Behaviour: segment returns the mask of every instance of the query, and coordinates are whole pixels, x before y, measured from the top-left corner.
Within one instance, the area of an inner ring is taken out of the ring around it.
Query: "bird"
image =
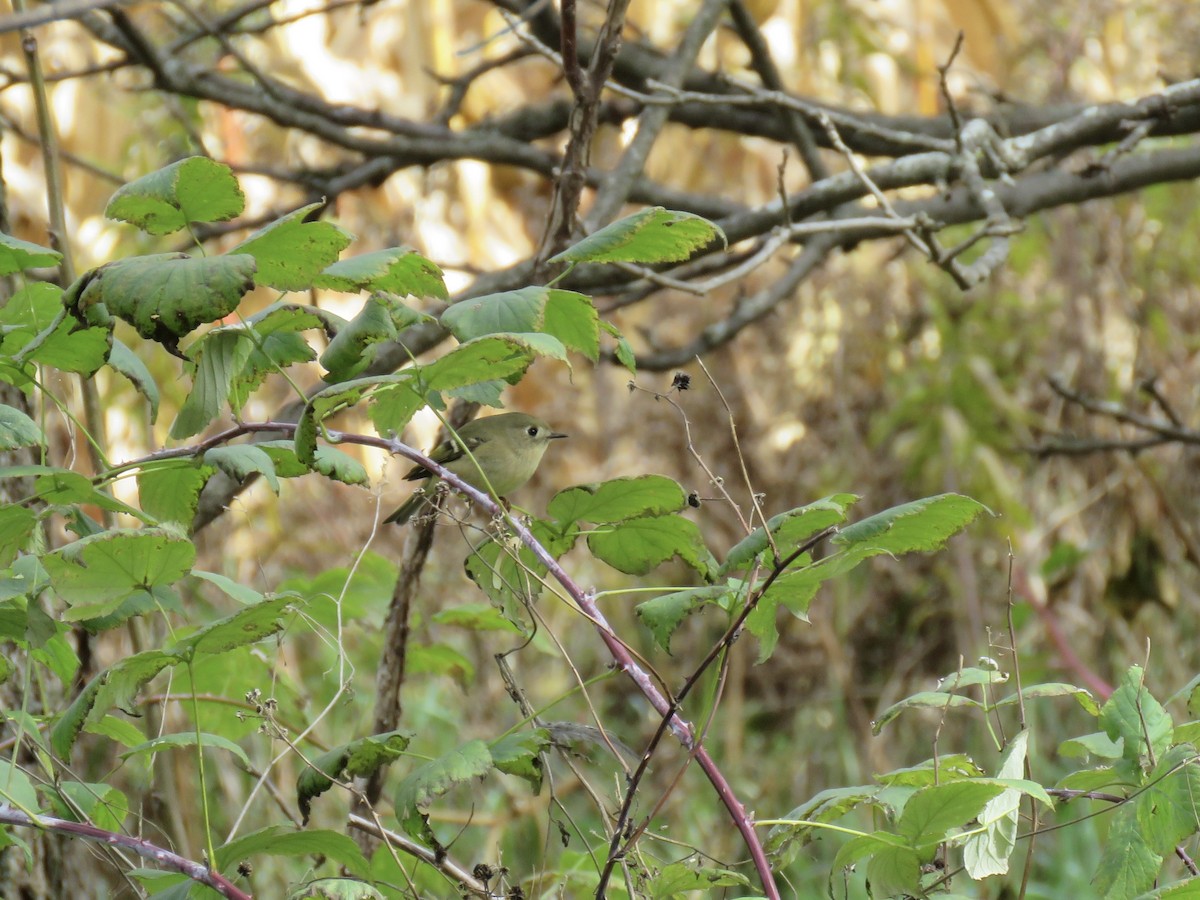
[[[456,434],[430,451],[428,456],[473,487],[501,498],[524,484],[532,477],[551,441],[568,437],[555,431],[543,420],[522,412],[511,412],[474,420],[459,428]],[[404,480],[415,481],[425,479],[425,484],[383,522],[403,525],[434,496],[441,479],[423,465],[416,465],[404,475]]]

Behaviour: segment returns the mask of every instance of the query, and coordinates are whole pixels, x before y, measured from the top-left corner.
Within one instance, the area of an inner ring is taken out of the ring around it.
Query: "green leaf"
[[[979,816],[987,802],[1004,792],[1005,788],[998,784],[973,781],[956,781],[922,788],[907,801],[896,826],[898,834],[906,838],[911,846],[919,851],[930,849],[947,838],[952,830],[962,827]]]
[[[469,658],[461,652],[445,644],[418,644],[410,646],[406,660],[406,671],[416,675],[437,675],[454,679],[463,690],[467,690],[474,681],[476,672],[475,667]]]
[[[30,813],[36,813],[40,807],[37,793],[28,775],[20,768],[7,759],[0,759],[0,802],[10,803],[25,812]]]
[[[886,847],[873,854],[868,861],[866,876],[874,895],[882,897],[905,896],[916,894],[919,890],[921,867],[922,860],[918,854],[909,848]]]
[[[528,782],[535,794],[540,792],[543,776],[542,762],[540,755],[550,746],[551,740],[549,732],[544,728],[537,728],[532,730],[512,733],[491,742],[488,746],[495,767],[501,772],[522,778]]]
[[[326,268],[314,281],[314,286],[349,292],[364,290],[382,290],[401,296],[433,297],[444,300],[449,299],[442,271],[437,265],[410,248],[395,247],[360,255],[334,263]]]
[[[39,425],[25,413],[11,406],[0,404],[0,451],[8,451],[29,446],[43,446],[47,438]]]
[[[963,849],[963,861],[968,874],[974,880],[1008,873],[1010,857],[1015,850],[1019,817],[1019,808],[1022,792],[1009,788],[987,802],[979,816],[979,823],[985,830],[968,838]],[[1023,776],[1028,747],[1028,730],[1023,730],[1014,736],[1004,751],[997,774],[999,778],[1019,779]]]
[[[758,528],[732,548],[721,568],[721,574],[742,570],[751,566],[754,560],[771,545],[768,540],[769,532],[781,554],[785,555],[815,534],[826,528],[844,522],[848,507],[859,499],[858,494],[838,493],[809,504],[777,515],[768,520],[766,529]]]
[[[242,213],[245,204],[244,197],[229,167],[203,157],[192,157],[181,160],[124,185],[111,198],[104,214],[109,218],[127,222],[152,235],[162,235],[182,229],[190,222],[212,222],[227,221]]]
[[[81,539],[43,557],[43,563],[56,593],[71,607],[63,616],[69,622],[104,615],[113,611],[133,592],[171,584],[187,574],[195,560],[195,548],[192,543],[174,532],[158,528],[114,529]]]
[[[54,795],[52,809],[59,817],[72,821],[85,821],[99,828],[111,831],[121,831],[128,812],[128,799],[120,790],[103,783],[85,783],[63,780],[56,789],[62,796]]]
[[[306,217],[324,205],[322,201],[317,201],[286,214],[256,231],[230,252],[251,255],[257,262],[255,283],[282,291],[308,290],[325,267],[336,262],[340,254],[354,238],[351,233],[333,223],[322,221],[306,221]]]
[[[56,285],[46,282],[36,282],[26,285],[16,292],[0,310],[0,353],[11,356],[22,352],[36,340],[40,345],[27,351],[26,360],[89,376],[95,373],[104,363],[109,354],[112,337],[110,327],[85,327],[84,323],[64,314],[64,291]]]
[[[20,551],[26,548],[37,526],[37,516],[26,507],[14,504],[0,505],[0,568],[9,566]]]
[[[160,522],[176,522],[189,529],[194,518],[201,491],[214,470],[210,467],[200,466],[191,458],[159,463],[138,473],[137,478],[141,508]]]
[[[303,822],[307,825],[311,809],[311,801],[325,792],[340,778],[368,777],[400,757],[410,744],[412,735],[398,730],[360,738],[332,749],[314,758],[311,766],[304,769],[297,780],[297,799]]]
[[[252,344],[245,334],[230,330],[218,329],[204,336],[192,347],[195,366],[192,389],[188,394],[170,432],[172,439],[181,440],[198,434],[218,415],[228,400],[233,379],[242,369],[253,348]]]
[[[804,846],[822,831],[817,825],[834,822],[860,806],[882,806],[876,799],[881,790],[880,785],[862,785],[825,789],[779,818],[789,820],[788,824],[774,825],[768,833],[764,847],[769,854],[778,854],[793,845]]]
[[[143,361],[129,347],[114,337],[107,362],[116,371],[125,376],[146,399],[150,407],[150,423],[156,422],[159,408],[160,396],[156,382]]]
[[[366,377],[330,386],[318,392],[310,397],[298,421],[294,442],[296,456],[303,465],[311,467],[315,464],[317,446],[316,439],[322,422],[329,416],[353,406],[374,390],[385,385],[407,384],[412,376],[407,373]]]
[[[526,335],[485,336],[465,343],[431,363],[418,369],[421,382],[426,389],[440,391],[493,380],[498,378],[509,379],[522,375],[532,361],[535,352],[528,343],[522,340]]]
[[[727,240],[722,230],[712,222],[690,213],[666,210],[660,207],[652,207],[640,211],[606,226],[550,259],[549,263],[614,262],[655,263],[683,261],[717,240],[727,247]]]
[[[948,538],[974,520],[986,507],[971,498],[956,494],[943,494],[897,506],[843,528],[834,538],[832,542],[868,555],[887,553],[895,555],[917,551],[926,552],[940,549]]]
[[[357,876],[364,877],[370,868],[360,849],[348,835],[323,829],[293,830],[290,826],[274,825],[233,840],[216,850],[216,868],[229,876],[242,861],[257,855],[293,857],[324,856],[341,865]]]
[[[264,450],[253,444],[238,444],[213,448],[204,453],[203,460],[204,464],[214,466],[239,484],[251,476],[257,474],[263,476],[274,493],[279,494],[279,484],[271,457]]]
[[[465,572],[487,596],[504,617],[525,634],[527,630],[525,605],[541,593],[546,568],[524,544],[514,547],[506,542],[489,539],[472,549],[464,564]],[[556,558],[570,549],[574,542],[574,536],[563,536],[542,520],[534,520],[530,525],[530,529],[537,540]]]
[[[1123,741],[1114,741],[1107,735],[1103,733],[1094,733],[1064,741],[1058,748],[1059,755],[1071,758],[1080,758],[1095,757],[1099,759],[1113,760],[1123,758]]]
[[[115,706],[129,712],[141,687],[165,668],[176,665],[181,660],[176,655],[152,649],[127,657],[100,673],[88,684],[55,725],[51,734],[51,743],[56,753],[63,759],[69,759],[71,747],[83,725],[98,722]]]
[[[320,358],[321,365],[327,370],[326,380],[332,382],[344,381],[360,373],[371,361],[370,347],[378,343],[394,340],[398,333],[392,315],[387,295],[377,294],[368,298],[359,312],[352,320],[339,330]]]
[[[1143,754],[1160,759],[1171,742],[1173,726],[1171,717],[1143,685],[1144,673],[1140,666],[1132,666],[1125,674],[1121,683],[1101,709],[1099,723],[1113,741],[1123,740],[1123,757],[1134,772],[1140,772]]]
[[[145,521],[146,517],[143,512],[122,502],[95,486],[90,478],[78,472],[67,470],[53,470],[37,477],[33,495],[47,504],[60,507],[83,504],[93,505],[103,509],[128,515]]]
[[[638,517],[605,527],[588,535],[588,545],[593,555],[622,572],[635,575],[645,575],[662,563],[677,557],[707,579],[717,570],[717,565],[694,522],[676,515]]]
[[[201,748],[225,750],[237,758],[247,769],[251,769],[251,763],[245,752],[239,745],[220,735],[191,731],[164,735],[142,743],[120,754],[120,759],[127,760],[140,756],[152,757],[162,750],[189,747],[195,747],[198,743]]]
[[[483,603],[469,603],[442,609],[430,616],[430,621],[439,624],[463,628],[475,631],[499,631],[512,632],[518,630],[493,607]]]
[[[1175,848],[1200,830],[1200,768],[1195,747],[1182,744],[1169,748],[1158,761],[1147,781],[1147,788],[1135,798],[1137,823],[1150,849],[1163,856],[1173,853]]]
[[[31,269],[58,266],[62,259],[62,254],[55,250],[25,241],[0,232],[0,278]]]
[[[296,455],[294,442],[286,440],[259,442],[255,445],[268,454],[279,477],[296,477],[315,471],[336,481],[350,485],[365,485],[369,483],[369,476],[365,467],[360,461],[337,448],[323,445],[316,448],[314,461],[311,468],[303,464]]]
[[[542,333],[556,338],[565,346],[582,353],[594,362],[599,357],[599,332],[598,315],[590,297],[575,292],[541,286],[530,286],[518,290],[482,296],[461,301],[451,306],[442,314],[441,323],[460,341],[465,342],[488,335]]]
[[[128,258],[109,263],[94,271],[79,299],[80,309],[101,305],[111,314],[128,321],[142,337],[162,343],[173,351],[178,340],[202,324],[219,320],[236,310],[243,296],[254,287],[255,259],[247,254],[194,258],[178,252]]]
[[[223,575],[206,571],[193,569],[192,576],[212,584],[228,596],[243,605],[252,605],[263,601],[265,597],[262,593]]]
[[[730,608],[740,595],[741,585],[731,584],[695,587],[662,595],[637,605],[635,611],[642,623],[650,630],[659,646],[666,652],[670,653],[670,639],[675,631],[689,615],[709,604]]]
[[[901,713],[909,709],[948,709],[961,708],[984,709],[983,704],[965,696],[940,692],[925,691],[916,693],[894,704],[884,711],[872,724],[873,734],[879,735],[883,728]]]
[[[938,680],[937,689],[944,691],[960,691],[966,688],[980,686],[992,686],[1006,683],[1009,679],[1009,674],[994,669],[968,666],[944,676]]]
[[[646,515],[663,515],[680,511],[687,505],[687,497],[682,487],[670,478],[658,475],[644,475],[573,487],[559,492],[550,502],[547,512],[565,526],[584,520],[596,524],[615,523]]]
[[[1069,696],[1074,698],[1083,709],[1091,715],[1098,716],[1100,712],[1100,706],[1090,691],[1074,685],[1063,683],[1040,683],[1023,688],[1020,692],[1020,696],[1025,699],[1034,699],[1052,697]],[[996,707],[1016,704],[1019,696],[1014,693],[997,702]]]
[[[429,825],[427,812],[432,802],[458,785],[466,784],[487,774],[493,767],[493,760],[487,744],[483,741],[476,739],[419,767],[407,776],[397,787],[394,803],[396,814],[407,834],[433,848],[441,846]]]
[[[1153,851],[1137,820],[1137,807],[1128,803],[1119,806],[1113,813],[1100,864],[1092,881],[1093,895],[1100,900],[1128,900],[1153,887],[1164,858]]]
[[[728,869],[695,865],[689,861],[684,861],[667,865],[649,878],[645,886],[651,900],[668,900],[679,897],[691,891],[709,892],[722,887],[749,887],[750,882],[745,876]]]
[[[281,630],[290,606],[297,600],[293,594],[287,594],[269,598],[253,606],[246,607],[231,615],[215,622],[174,643],[170,651],[183,659],[202,654],[217,654],[256,642]]]

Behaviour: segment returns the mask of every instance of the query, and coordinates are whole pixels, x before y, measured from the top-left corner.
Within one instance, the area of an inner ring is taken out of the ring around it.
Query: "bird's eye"
[[[539,432],[539,428],[536,426],[529,426],[527,429],[527,434],[531,437],[536,437]]]

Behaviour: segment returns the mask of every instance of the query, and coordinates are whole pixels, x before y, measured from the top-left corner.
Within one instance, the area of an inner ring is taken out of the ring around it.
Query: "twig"
[[[83,839],[121,848],[180,873],[197,882],[207,885],[229,900],[252,900],[251,895],[241,890],[217,871],[145,840],[99,828],[86,823],[69,821],[49,816],[30,816],[6,803],[0,802],[0,823],[21,827],[30,827]]]

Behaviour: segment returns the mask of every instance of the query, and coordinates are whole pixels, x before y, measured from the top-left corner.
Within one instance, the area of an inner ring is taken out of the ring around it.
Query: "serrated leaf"
[[[62,254],[55,250],[22,240],[0,232],[0,278],[33,268],[54,267],[62,261]]]
[[[239,484],[253,475],[262,475],[274,493],[279,494],[279,484],[271,457],[264,450],[253,444],[239,444],[213,448],[203,454],[203,464],[214,466]]]
[[[84,323],[63,314],[64,291],[56,285],[46,282],[33,282],[16,291],[0,311],[0,355],[8,356],[23,353],[26,362],[32,362],[87,376],[94,374],[104,363],[109,353],[112,338],[110,327],[84,327]]]
[[[8,405],[0,404],[0,451],[7,451],[30,446],[43,446],[47,440],[42,429],[32,418],[22,411]]]
[[[211,467],[199,466],[191,459],[180,459],[156,464],[138,473],[137,480],[141,508],[160,522],[176,522],[188,528],[192,523],[202,489],[215,470]]]
[[[768,520],[766,529],[758,528],[732,548],[721,568],[721,574],[742,570],[750,566],[760,553],[769,548],[768,531],[779,551],[784,555],[821,530],[844,521],[848,507],[859,499],[858,495],[841,493],[829,496],[810,504],[777,515]]]
[[[204,157],[191,157],[176,162],[124,185],[111,198],[104,214],[109,218],[127,222],[152,235],[162,235],[182,229],[190,222],[214,222],[227,221],[242,213],[246,201],[229,167]]]
[[[334,480],[350,485],[365,485],[369,483],[369,476],[364,464],[338,448],[322,445],[317,447],[311,469],[297,458],[293,441],[280,440],[268,442],[262,442],[255,444],[270,456],[278,476],[287,478],[300,476],[314,471]]]
[[[909,709],[927,709],[984,708],[981,703],[965,696],[940,692],[927,691],[914,694],[894,704],[884,711],[872,724],[873,734],[879,735],[883,728],[901,713]]]
[[[254,282],[283,291],[299,291],[311,288],[321,271],[337,261],[340,254],[352,241],[353,235],[341,227],[326,221],[306,221],[306,217],[325,204],[319,201],[299,208],[258,229],[231,252],[253,256],[257,263]]]
[[[455,787],[486,775],[493,767],[493,759],[485,741],[476,739],[419,767],[406,777],[397,787],[394,803],[396,814],[407,834],[434,849],[441,846],[429,825],[427,811],[434,801]]]
[[[676,515],[635,517],[592,532],[588,535],[588,546],[594,556],[626,574],[645,575],[661,564],[676,557],[697,571],[702,577],[709,578],[716,571],[717,565],[694,522]]]
[[[172,439],[181,440],[198,434],[218,415],[228,399],[233,379],[241,370],[253,348],[251,341],[244,333],[228,330],[215,330],[197,341],[193,348],[195,362],[192,389],[188,394],[170,432]]]
[[[143,512],[116,499],[110,494],[94,485],[91,479],[78,472],[67,470],[55,470],[38,476],[35,483],[34,496],[49,505],[64,506],[85,504],[120,513],[145,521],[146,517]]]
[[[151,757],[164,750],[199,746],[205,749],[217,749],[226,751],[236,757],[247,769],[251,769],[251,763],[245,752],[239,745],[220,735],[201,732],[190,731],[163,735],[139,744],[120,754],[120,759],[127,760],[140,756],[147,756]]]
[[[746,877],[732,870],[708,866],[693,865],[686,862],[668,864],[649,878],[645,886],[651,900],[669,900],[691,891],[709,892],[724,887],[749,887],[749,881]]]
[[[493,380],[498,378],[509,379],[523,374],[533,360],[534,352],[529,343],[522,340],[522,335],[493,335],[466,342],[433,362],[419,369],[419,381],[426,390],[441,391]]]
[[[302,464],[310,467],[314,465],[317,446],[316,440],[321,424],[327,417],[353,406],[376,389],[389,385],[407,384],[412,376],[406,372],[397,374],[365,377],[333,385],[318,392],[310,397],[298,421],[294,442],[295,454]]]
[[[727,240],[722,230],[712,222],[690,213],[666,210],[660,207],[651,207],[609,224],[550,259],[550,263],[568,262],[577,263],[631,262],[648,264],[685,261],[696,252],[719,240],[723,246],[727,246]]]
[[[162,343],[174,352],[176,341],[202,324],[219,320],[236,310],[243,296],[254,287],[255,259],[247,255],[230,255],[194,258],[177,252],[128,258],[109,263],[94,271],[79,297],[79,310],[100,306],[131,324],[142,337]]]
[[[372,295],[352,320],[339,330],[320,358],[320,363],[327,370],[326,380],[330,382],[344,381],[358,374],[367,366],[371,358],[368,351],[373,345],[386,341],[394,340],[398,334],[386,295]]]
[[[533,554],[531,550],[523,545],[516,546],[490,539],[472,548],[464,564],[465,572],[487,596],[506,619],[523,632],[527,631],[525,605],[541,593],[546,568]],[[557,559],[575,543],[572,535],[562,535],[542,520],[534,520],[529,527],[537,540]]]
[[[138,392],[149,402],[151,424],[156,422],[159,408],[160,396],[155,380],[142,360],[126,345],[114,337],[107,362],[114,369],[130,381]]]
[[[1123,752],[1123,741],[1114,741],[1105,733],[1093,733],[1064,741],[1059,745],[1058,752],[1061,756],[1072,758],[1082,758],[1093,757],[1112,760],[1122,758]]]
[[[1137,821],[1136,805],[1127,803],[1119,806],[1113,813],[1100,863],[1092,882],[1097,900],[1128,900],[1149,889],[1156,880],[1163,858],[1151,848]]]
[[[543,728],[537,728],[530,731],[515,732],[491,742],[488,746],[495,767],[501,772],[522,778],[529,783],[534,793],[540,792],[543,776],[542,762],[540,756],[549,746],[551,741],[549,732]]]
[[[187,574],[195,560],[195,546],[176,533],[159,528],[137,529],[114,529],[79,540],[43,557],[43,562],[56,594],[71,608],[63,615],[69,622],[108,614],[133,592],[171,584]]]
[[[200,654],[217,654],[256,642],[281,630],[289,608],[297,599],[294,595],[287,594],[269,598],[253,606],[246,607],[233,614],[207,626],[173,644],[170,652],[182,658],[193,657]]]
[[[889,509],[843,528],[832,540],[839,545],[869,554],[886,553],[897,555],[910,552],[926,552],[940,549],[947,539],[978,517],[986,508],[975,500],[958,494],[945,494],[914,501]]]
[[[291,857],[324,856],[338,863],[360,878],[367,874],[369,866],[360,849],[348,835],[323,829],[293,830],[292,826],[274,825],[243,836],[216,849],[216,868],[227,874],[243,861],[259,854]]]
[[[360,738],[332,749],[312,759],[312,765],[304,769],[297,780],[297,800],[303,823],[308,824],[311,808],[311,801],[325,792],[344,774],[347,778],[368,777],[401,756],[411,742],[412,735],[401,731],[393,731]]]
[[[642,623],[650,630],[659,646],[666,652],[670,653],[670,637],[688,616],[709,604],[731,606],[739,592],[730,584],[690,588],[663,595],[637,605],[635,611]]]
[[[561,491],[552,498],[547,508],[548,513],[565,526],[584,520],[596,524],[614,523],[645,515],[663,515],[680,511],[686,506],[687,498],[683,488],[670,478],[658,475],[643,475],[572,487]]]
[[[314,280],[314,286],[349,292],[364,290],[382,290],[401,296],[433,297],[444,300],[449,299],[442,271],[438,266],[411,248],[395,247],[359,255],[330,265]]]
[[[522,289],[472,298],[453,304],[442,314],[441,323],[460,341],[465,342],[489,335],[542,333],[558,339],[564,346],[578,351],[594,361],[599,357],[599,330],[598,315],[590,298],[575,292],[541,286],[530,286]]]
[[[37,516],[26,507],[15,504],[0,505],[0,568],[9,566],[21,550],[25,549],[37,526]]]
[[[1137,822],[1148,845],[1155,853],[1165,856],[1173,852],[1175,847],[1200,831],[1200,767],[1195,747],[1185,744],[1178,744],[1169,748],[1158,761],[1147,781],[1147,788],[1135,798]]]
[[[63,759],[69,759],[72,745],[84,725],[99,721],[114,707],[129,711],[140,688],[165,668],[175,665],[181,660],[173,654],[152,649],[127,657],[97,675],[71,704],[52,730],[51,743],[56,753]]]
[[[919,851],[932,848],[946,839],[952,829],[960,828],[978,817],[987,802],[1004,792],[1005,788],[997,784],[974,781],[956,781],[922,788],[908,800],[896,825],[897,833],[905,838],[911,846]]]
[[[212,584],[228,596],[243,605],[252,605],[262,601],[266,598],[262,593],[251,588],[226,576],[206,571],[193,569],[192,576]]]
[[[1171,717],[1143,685],[1144,673],[1140,666],[1132,666],[1126,672],[1121,683],[1101,709],[1099,723],[1113,741],[1123,740],[1123,757],[1136,771],[1140,769],[1142,755],[1149,755],[1156,759],[1161,757],[1171,742],[1173,723]]]
[[[861,785],[826,789],[821,791],[808,800],[779,817],[790,822],[773,826],[769,831],[763,847],[770,854],[780,853],[793,844],[805,845],[820,832],[819,824],[835,821],[860,806],[879,806],[876,796],[880,793],[880,785]]]
[[[1098,716],[1101,708],[1090,691],[1074,685],[1063,683],[1042,683],[1026,687],[1021,690],[1020,696],[1025,699],[1033,699],[1066,696],[1073,697],[1080,706],[1092,716]],[[1017,698],[1016,692],[997,702],[994,706],[998,707],[1017,703]]]

